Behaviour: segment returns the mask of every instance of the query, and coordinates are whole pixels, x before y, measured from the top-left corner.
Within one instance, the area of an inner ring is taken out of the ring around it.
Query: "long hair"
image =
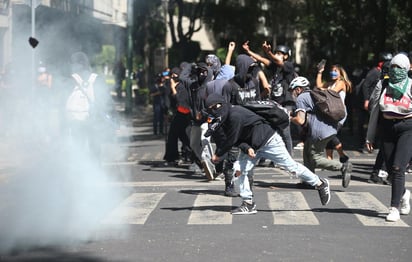
[[[331,66],[331,70],[332,68],[336,68],[339,71],[340,75],[340,79],[338,80],[343,80],[345,82],[346,90],[347,93],[351,93],[352,91],[352,84],[345,70],[342,66],[338,64],[335,64]]]

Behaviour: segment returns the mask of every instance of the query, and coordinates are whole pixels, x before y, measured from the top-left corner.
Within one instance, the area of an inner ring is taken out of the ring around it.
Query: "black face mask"
[[[198,82],[200,85],[206,80],[208,73],[208,71],[200,70],[198,74]]]
[[[215,118],[219,118],[220,117],[222,122],[224,122],[226,119],[229,113],[229,104],[225,103],[219,103],[213,106],[208,109],[208,112],[211,116]]]

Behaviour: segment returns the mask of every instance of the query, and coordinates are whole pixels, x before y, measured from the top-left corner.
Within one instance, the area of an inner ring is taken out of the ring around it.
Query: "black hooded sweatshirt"
[[[256,151],[267,143],[270,137],[274,134],[274,130],[270,126],[264,119],[253,112],[241,106],[232,105],[230,108],[227,119],[223,122],[221,128],[225,134],[226,139],[221,146],[216,149],[217,156],[221,157],[226,153],[234,146],[238,147],[245,153],[247,153],[248,149],[252,148]]]
[[[244,54],[239,54],[236,60],[236,75],[224,85],[224,90],[231,90],[225,93],[230,93],[232,97],[230,99],[231,103],[237,105],[242,105],[249,101],[261,100],[259,82],[257,77],[257,73],[259,69],[257,65],[253,59],[249,56]]]
[[[218,136],[223,136],[226,138],[221,143],[217,143],[216,156],[221,157],[224,155],[233,147],[239,147],[245,154],[249,148],[253,148],[255,151],[265,145],[268,140],[275,132],[267,122],[263,118],[251,111],[241,106],[231,105],[220,95],[216,94],[211,94],[206,100],[205,106],[208,107],[221,102],[222,106],[214,115],[214,117],[221,117],[221,124],[216,131]]]

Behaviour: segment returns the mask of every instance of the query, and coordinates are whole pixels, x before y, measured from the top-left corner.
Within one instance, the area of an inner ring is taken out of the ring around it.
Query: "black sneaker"
[[[165,162],[161,165],[164,167],[176,167],[177,165],[178,164],[174,161],[167,161],[169,162]]]
[[[232,197],[237,197],[238,195],[238,193],[236,192],[233,184],[230,184],[226,186],[225,191],[225,196]]]
[[[378,176],[379,175],[375,172],[373,172],[370,176],[369,180],[368,178],[368,183],[384,184],[382,183],[384,183],[382,178]]]
[[[342,186],[345,188],[347,188],[349,185],[351,177],[352,167],[352,163],[348,162],[346,162],[342,164],[341,172],[342,174]]]
[[[339,158],[340,162],[342,163],[346,163],[349,159],[350,158],[346,155],[343,155],[343,156]]]
[[[330,199],[330,189],[329,182],[328,180],[324,178],[320,178],[320,179],[322,182],[322,184],[316,188],[318,191],[319,195],[322,205],[326,205],[329,203]]]
[[[257,164],[258,167],[265,167],[266,165],[265,164],[266,160],[264,159],[260,159]]]
[[[317,188],[303,181],[302,181],[296,184],[296,186],[297,188],[302,189],[315,189]]]
[[[383,184],[386,185],[392,185],[392,175],[387,175],[389,176],[384,179],[383,180]]]
[[[240,207],[236,208],[237,209],[232,210],[231,214],[234,215],[241,215],[256,214],[257,212],[256,205],[254,202],[251,204],[246,203],[248,202],[243,201]]]

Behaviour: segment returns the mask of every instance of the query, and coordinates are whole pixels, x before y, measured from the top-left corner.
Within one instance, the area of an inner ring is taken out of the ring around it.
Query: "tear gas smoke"
[[[71,53],[82,46],[81,41],[75,42],[71,31],[63,30],[73,25],[50,23],[43,31],[39,30],[38,41],[27,43],[30,24],[14,24],[13,47],[13,57],[0,92],[0,135],[2,142],[0,146],[0,252],[6,252],[16,248],[21,249],[51,245],[64,245],[97,238],[96,232],[105,228],[101,222],[123,197],[124,193],[119,188],[108,185],[108,176],[100,165],[99,156],[92,155],[85,146],[76,144],[67,131],[67,124],[64,120],[64,103],[66,95],[64,91],[70,78],[67,68]],[[45,61],[43,65],[53,76],[53,87],[44,91],[34,85],[35,81],[31,77],[31,54],[36,50],[37,60]],[[79,27],[87,27],[83,24]],[[15,18],[15,22],[20,20]],[[40,41],[41,45],[36,45]]]

